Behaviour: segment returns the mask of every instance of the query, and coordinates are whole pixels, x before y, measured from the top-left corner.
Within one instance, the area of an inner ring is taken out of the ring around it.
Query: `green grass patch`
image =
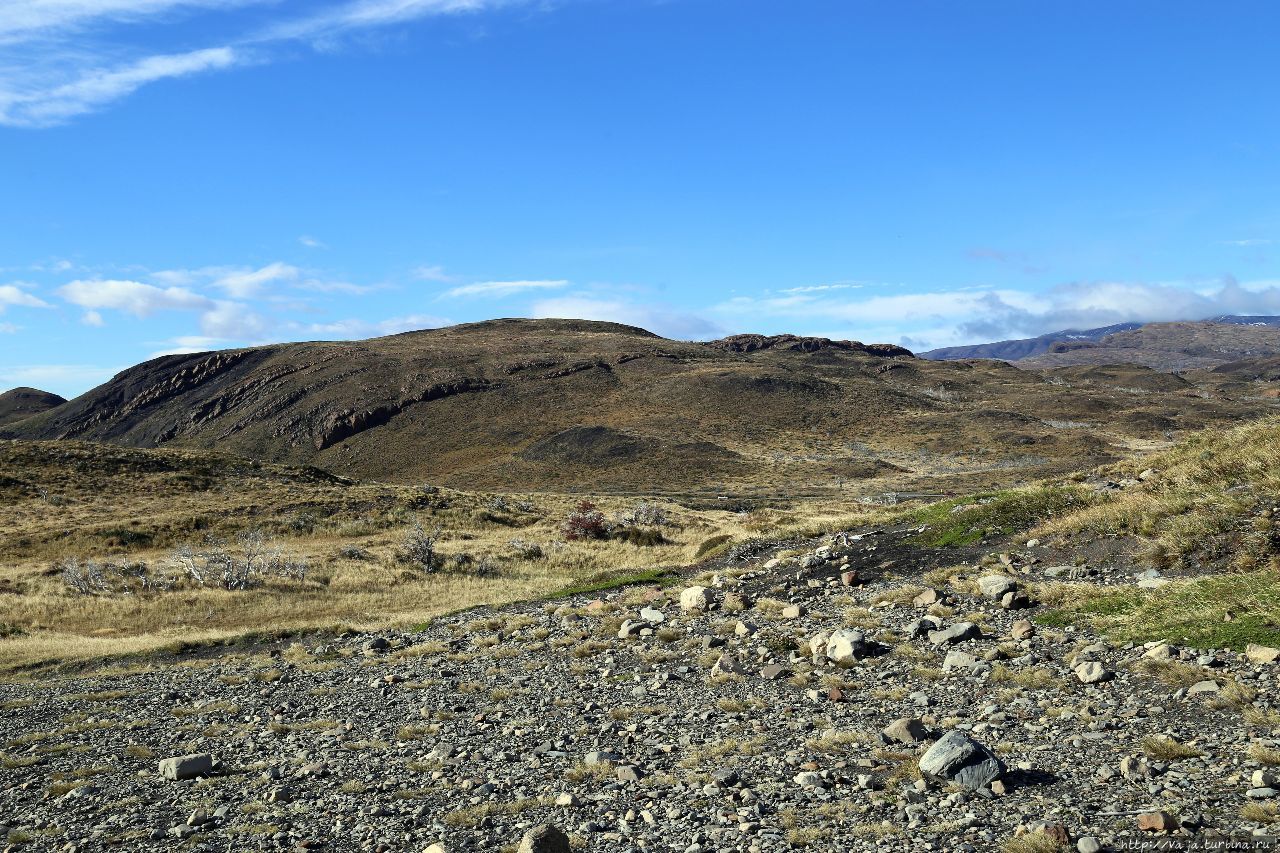
[[[901,520],[924,525],[928,528],[913,538],[915,543],[927,547],[952,547],[976,544],[984,539],[1006,536],[1028,530],[1055,516],[1076,511],[1088,505],[1094,499],[1081,488],[1070,486],[1051,486],[983,493],[939,502],[906,513]]]
[[[642,571],[623,573],[610,573],[591,577],[580,583],[563,588],[547,597],[553,600],[567,598],[577,595],[594,593],[626,586],[646,584],[660,584],[674,575],[666,569],[651,569]]]
[[[1164,639],[1200,648],[1229,648],[1241,650],[1248,644],[1280,645],[1280,575],[1270,571],[1221,574],[1175,581],[1157,590],[1143,590],[1136,587],[1104,588],[1076,602],[1040,615],[1035,621],[1045,625],[1058,627],[1085,624],[1103,630],[1116,642],[1146,642]]]
[[[733,537],[727,533],[710,537],[702,542],[696,550],[694,558],[699,560],[713,556],[721,552],[727,548]]]

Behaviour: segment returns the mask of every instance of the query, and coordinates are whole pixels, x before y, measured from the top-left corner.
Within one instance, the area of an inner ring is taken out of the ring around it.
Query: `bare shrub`
[[[184,545],[173,554],[173,563],[193,581],[201,586],[217,586],[229,590],[247,590],[260,584],[266,577],[280,577],[296,580],[305,580],[308,567],[305,561],[286,558],[278,547],[259,528],[241,532],[236,538],[233,546],[215,537],[207,537],[200,546]]]
[[[85,595],[106,595],[144,593],[168,590],[174,585],[174,579],[169,575],[153,573],[145,562],[119,564],[89,560],[82,561],[73,557],[54,564],[54,568],[60,571],[62,581],[72,591]]]
[[[618,516],[615,521],[616,525],[631,527],[643,526],[652,527],[668,526],[673,523],[667,513],[662,507],[646,502],[640,502]]]
[[[538,543],[532,542],[518,538],[510,540],[508,545],[512,550],[517,558],[525,560],[537,560],[545,558],[545,554],[542,548]]]
[[[436,545],[442,534],[441,528],[437,527],[428,532],[419,520],[415,520],[413,526],[401,542],[396,554],[398,560],[427,573],[436,572],[441,566],[441,560],[436,551]]]

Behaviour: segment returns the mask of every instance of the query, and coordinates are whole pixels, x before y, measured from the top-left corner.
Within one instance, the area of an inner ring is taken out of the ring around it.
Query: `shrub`
[[[607,538],[609,531],[604,515],[599,511],[594,503],[584,500],[567,517],[562,527],[562,534],[565,539],[572,541],[586,539],[602,539]]]
[[[518,538],[511,540],[508,544],[517,558],[525,560],[534,560],[543,559],[545,554],[542,548],[539,544]]]
[[[731,540],[732,536],[728,534],[720,534],[709,538],[703,541],[696,550],[695,559],[701,559],[711,555],[723,549]]]
[[[173,555],[173,562],[192,580],[201,586],[219,586],[228,590],[247,590],[260,584],[263,578],[273,576],[299,580],[305,580],[308,565],[304,562],[285,558],[279,548],[259,529],[251,529],[238,534],[234,548],[216,537],[209,537],[199,546],[184,545]]]
[[[660,530],[656,530],[631,527],[620,527],[613,530],[611,534],[612,539],[643,547],[649,547],[663,544],[667,541]]]
[[[441,566],[441,561],[435,550],[436,544],[443,532],[438,527],[427,533],[420,520],[416,520],[412,528],[401,543],[396,556],[401,562],[409,564],[427,573],[436,572]]]
[[[632,527],[655,527],[668,526],[673,523],[664,509],[654,504],[646,502],[641,502],[618,516],[616,522],[617,526]]]
[[[138,562],[122,564],[104,563],[88,560],[82,562],[77,558],[72,558],[54,563],[54,569],[59,571],[64,584],[73,591],[85,595],[103,595],[141,593],[167,590],[173,586],[174,580],[171,576],[153,574],[145,562]]]

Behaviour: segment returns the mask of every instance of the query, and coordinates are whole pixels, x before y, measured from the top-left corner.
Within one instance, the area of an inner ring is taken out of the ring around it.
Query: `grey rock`
[[[167,779],[178,781],[192,779],[212,773],[214,765],[212,756],[208,752],[167,758],[159,762],[158,769],[161,776]]]
[[[979,578],[978,583],[979,590],[985,597],[993,599],[1001,599],[1005,594],[1015,591],[1018,587],[1018,582],[1009,576],[998,574],[991,574]]]
[[[525,833],[518,849],[518,853],[570,853],[570,844],[568,836],[554,825],[548,824],[543,824]]]
[[[958,643],[969,639],[973,639],[981,636],[981,632],[977,625],[971,622],[957,622],[946,628],[929,632],[928,637],[929,641],[935,645],[942,645]]]
[[[967,789],[976,791],[985,788],[1000,777],[1004,771],[1003,763],[984,746],[962,732],[953,730],[937,741],[920,760],[919,768],[925,776],[956,783]]]

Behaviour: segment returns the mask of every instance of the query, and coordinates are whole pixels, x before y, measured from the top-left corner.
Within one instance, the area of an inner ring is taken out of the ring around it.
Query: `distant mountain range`
[[[1164,371],[1210,368],[1240,360],[1280,355],[1280,316],[1223,315],[1200,321],[1165,323],[1125,323],[1085,330],[1067,329],[1030,338],[936,349],[920,354],[922,358],[939,360],[995,359],[1016,363],[1021,367],[1059,367],[1116,363],[1138,364]]]

